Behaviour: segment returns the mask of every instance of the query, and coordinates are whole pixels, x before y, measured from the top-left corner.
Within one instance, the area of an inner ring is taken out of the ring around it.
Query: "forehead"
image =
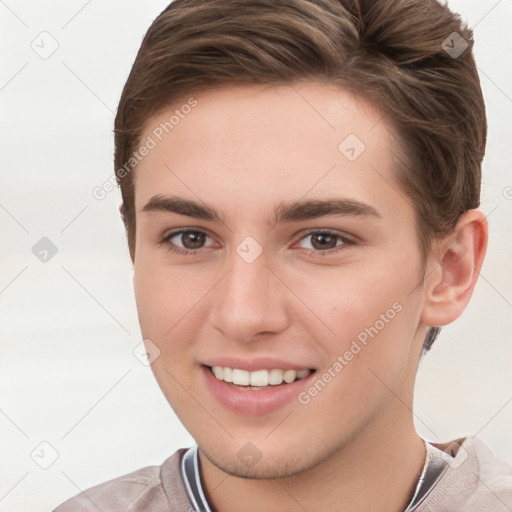
[[[274,202],[284,199],[296,199],[307,194],[320,196],[334,192],[345,196],[360,195],[365,189],[370,197],[371,190],[379,186],[381,193],[386,180],[391,184],[387,192],[395,196],[400,194],[392,169],[393,133],[381,110],[348,91],[322,82],[276,86],[233,86],[202,91],[181,99],[149,121],[141,137],[142,144],[151,140],[152,148],[140,162],[135,172],[135,197],[137,211],[152,195],[170,192],[206,198],[215,193],[221,198],[238,198],[241,205],[249,199],[259,195],[261,200]]]

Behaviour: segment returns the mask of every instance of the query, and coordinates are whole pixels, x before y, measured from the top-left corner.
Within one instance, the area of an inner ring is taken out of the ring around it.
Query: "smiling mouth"
[[[311,369],[290,370],[276,369],[264,369],[253,371],[217,366],[208,367],[217,380],[223,381],[243,390],[259,390],[268,389],[277,386],[289,384],[307,377],[315,371]]]

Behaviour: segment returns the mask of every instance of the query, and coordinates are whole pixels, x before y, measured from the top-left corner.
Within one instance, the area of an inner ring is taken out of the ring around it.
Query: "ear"
[[[121,203],[119,206],[119,210],[121,218],[124,224],[125,222],[124,207],[124,203]]]
[[[457,225],[453,232],[445,238],[435,242],[428,266],[430,270],[425,280],[425,301],[422,316],[422,323],[428,326],[437,327],[443,326],[452,322],[462,314],[472,295],[486,253],[488,236],[488,225],[485,215],[480,210],[470,210],[461,216]]]

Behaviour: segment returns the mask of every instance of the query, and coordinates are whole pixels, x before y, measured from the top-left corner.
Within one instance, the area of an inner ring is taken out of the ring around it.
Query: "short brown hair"
[[[232,84],[276,85],[308,80],[321,80],[338,85],[364,97],[385,112],[396,132],[405,157],[397,161],[397,177],[415,207],[419,240],[423,255],[427,254],[433,237],[447,235],[455,226],[461,214],[480,205],[481,165],[485,149],[487,127],[484,101],[472,52],[473,33],[446,5],[430,0],[175,0],[155,20],[146,34],[122,93],[115,122],[115,170],[122,193],[125,224],[131,257],[135,258],[135,224],[133,172],[123,172],[140,142],[140,135],[150,119],[179,98],[203,89]]]

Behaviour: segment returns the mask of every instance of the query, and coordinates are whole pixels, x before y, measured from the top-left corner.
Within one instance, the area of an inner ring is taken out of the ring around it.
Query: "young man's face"
[[[392,135],[383,114],[343,90],[316,82],[299,85],[275,87],[233,87],[196,93],[197,106],[181,109],[187,98],[150,121],[142,137],[143,144],[149,135],[157,144],[135,170],[136,243],[134,284],[142,332],[154,360],[151,367],[165,396],[209,460],[223,470],[240,476],[271,477],[291,475],[313,467],[348,446],[372,449],[393,431],[413,429],[411,410],[413,384],[425,328],[421,323],[423,299],[422,264],[412,203],[398,185],[392,163]],[[178,121],[168,135],[161,136],[163,124],[179,109]],[[239,386],[214,377],[211,367],[231,368],[217,376],[239,382]],[[303,377],[291,383],[273,384],[281,378],[292,379],[295,373],[279,370],[296,370]],[[154,197],[180,199],[174,202],[156,201]]]

